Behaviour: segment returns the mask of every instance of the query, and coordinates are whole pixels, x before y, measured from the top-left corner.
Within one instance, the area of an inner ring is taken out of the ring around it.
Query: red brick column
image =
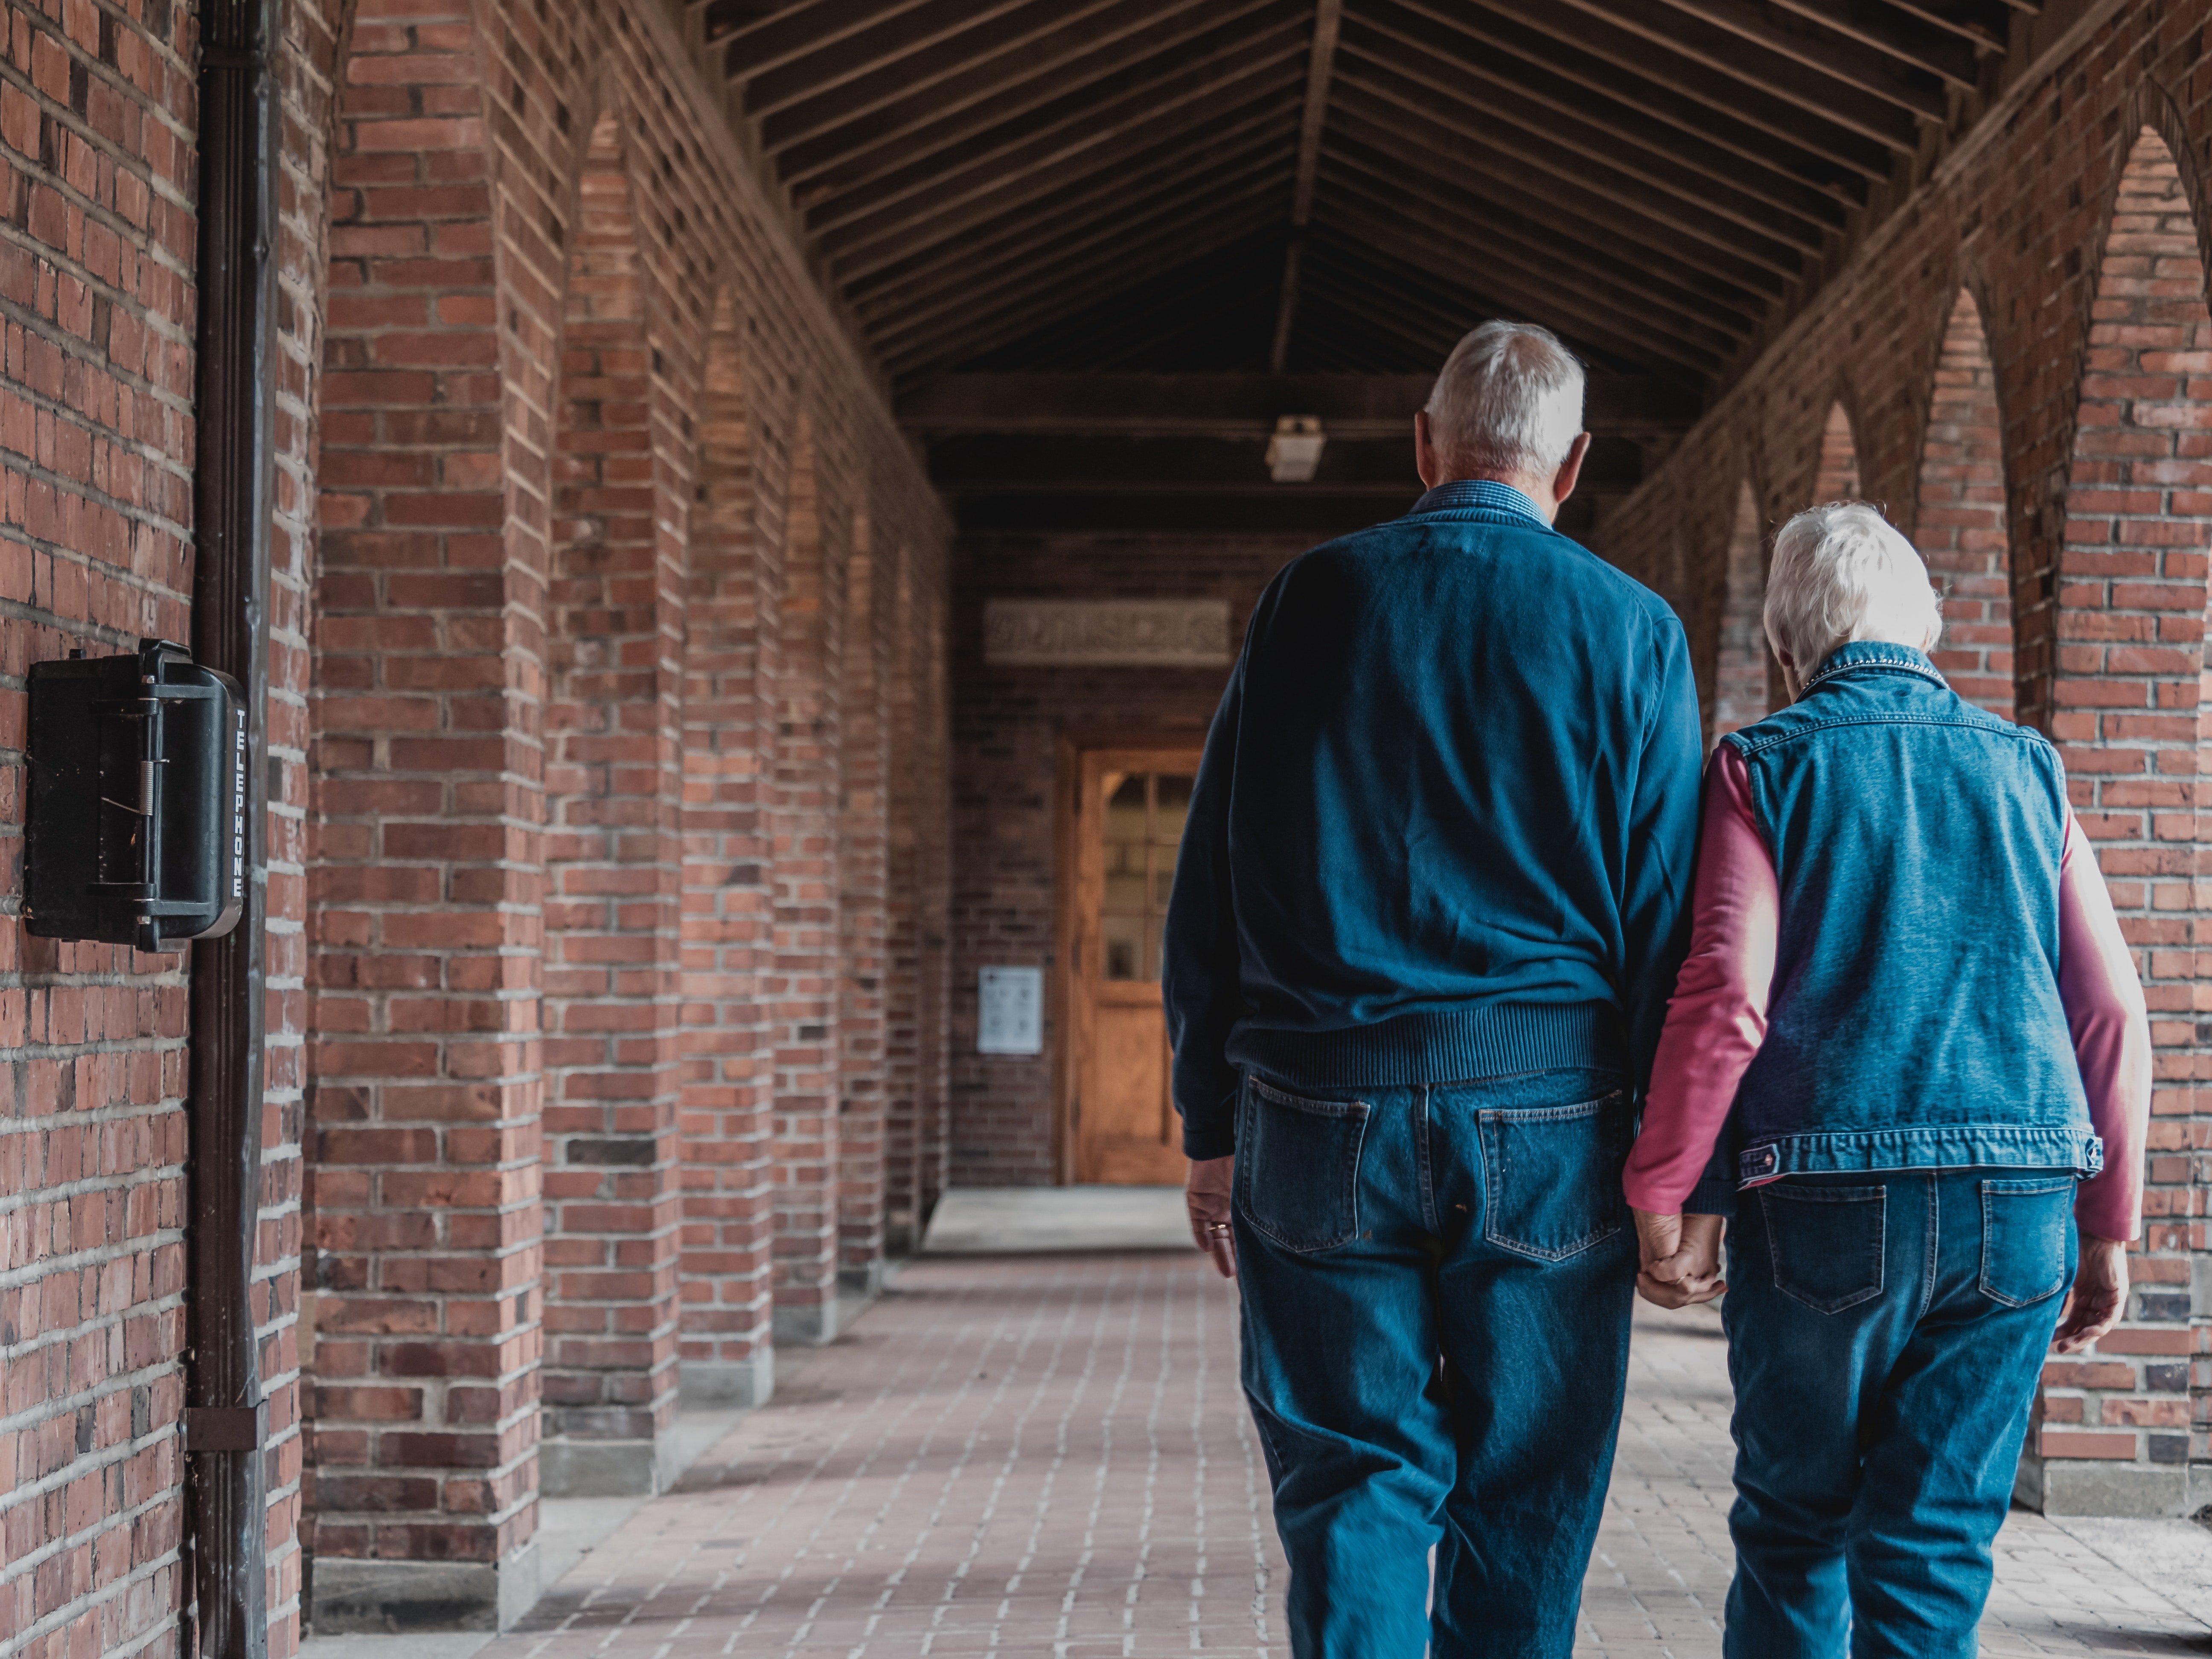
[[[2023,1495],[2048,1512],[2179,1515],[2186,1504],[2191,1431],[2189,1359],[2202,1339],[2190,1326],[2191,1253],[2204,1250],[2203,1186],[2192,1183],[2191,1161],[2212,1139],[2199,1107],[2198,1019],[2205,1017],[2198,787],[2208,541],[2212,541],[2211,405],[2203,401],[2212,343],[2196,235],[2181,182],[2164,143],[2146,131],[2133,149],[2123,178],[2098,280],[2069,483],[2055,611],[2032,610],[2033,621],[2054,631],[2048,724],[2067,763],[2075,806],[2098,851],[2127,936],[2138,951],[2159,1056],[2143,1246],[2132,1256],[2132,1316],[2087,1357],[2051,1362],[2022,1477]],[[2024,629],[2022,661],[2039,659]]]
[[[884,1249],[890,931],[888,816],[891,791],[890,638],[901,559],[874,546],[875,526],[864,515],[854,526],[854,546],[847,563],[846,629],[842,658],[839,908],[841,939],[838,1226],[840,1282],[870,1296],[880,1289]]]
[[[538,720],[540,592],[526,537],[509,533],[533,471],[507,432],[494,233],[471,15],[463,3],[441,16],[418,0],[362,0],[351,38],[334,160],[330,316],[321,412],[322,569],[316,592],[310,891],[310,1177],[313,1219],[313,1621],[319,1629],[494,1617],[534,1597],[540,1318],[537,1009],[540,877]]]
[[[647,280],[636,237],[617,116],[608,112],[592,131],[568,248],[566,314],[557,391],[546,781],[544,1188],[547,1282],[543,1487],[550,1495],[594,1495],[657,1492],[667,1484],[677,1394],[677,1134],[684,499],[690,465],[663,350],[648,331]]]
[[[2004,719],[2013,718],[2014,667],[2002,427],[1995,373],[1978,310],[1970,293],[1961,289],[1947,321],[1936,370],[1922,455],[1913,538],[1944,595],[1945,635],[1933,659],[1961,696]]]
[[[917,678],[917,867],[920,948],[917,1080],[919,1129],[918,1226],[925,1231],[936,1203],[950,1183],[951,1164],[953,800],[948,570],[941,560],[934,568],[918,619],[921,659]]]
[[[913,556],[902,544],[897,567],[889,671],[886,890],[888,977],[885,1021],[884,1229],[886,1250],[892,1255],[909,1255],[920,1243],[922,1136],[923,972],[921,853],[923,830],[919,795],[923,762],[920,752],[921,656]]]
[[[774,1035],[762,984],[774,952],[774,799],[781,598],[781,533],[763,534],[757,423],[749,405],[742,319],[726,289],[715,307],[704,369],[685,635],[682,1088],[682,1386],[684,1398],[705,1403],[760,1405],[773,1394],[771,1121],[774,1101]]]
[[[836,1335],[840,1084],[842,719],[839,668],[842,641],[842,562],[826,544],[814,437],[809,416],[800,414],[793,443],[781,629],[780,728],[776,761],[775,939],[772,975],[764,990],[775,1019],[774,1327],[778,1340],[818,1344]]]

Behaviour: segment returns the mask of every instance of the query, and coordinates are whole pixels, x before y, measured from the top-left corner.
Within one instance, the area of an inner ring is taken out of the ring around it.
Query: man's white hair
[[[1763,625],[1778,657],[1787,653],[1800,684],[1844,645],[1861,641],[1879,641],[1931,651],[1942,634],[1942,605],[1920,555],[1875,507],[1863,501],[1842,501],[1809,508],[1789,520],[1776,538],[1765,601]]]
[[[1481,473],[1549,476],[1563,464],[1583,428],[1585,381],[1583,364],[1547,330],[1534,325],[1493,319],[1462,337],[1442,368],[1426,405],[1434,445],[1459,467]]]

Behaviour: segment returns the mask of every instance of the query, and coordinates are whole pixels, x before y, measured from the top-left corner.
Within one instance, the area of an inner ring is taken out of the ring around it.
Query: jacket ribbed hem
[[[1726,1182],[1708,1177],[1700,1180],[1682,1204],[1681,1212],[1686,1214],[1715,1215],[1733,1218],[1736,1210],[1736,1195],[1735,1188]]]
[[[1292,1032],[1237,1027],[1224,1047],[1229,1061],[1292,1088],[1358,1088],[1457,1082],[1569,1068],[1630,1070],[1619,1012],[1608,1004],[1559,1005],[1486,1005],[1448,1012],[1409,1013],[1376,1024],[1329,1032]]]
[[[1740,1186],[1793,1175],[1922,1169],[2000,1167],[2066,1169],[2086,1177],[2100,1173],[2104,1161],[2102,1139],[2087,1127],[2003,1124],[1959,1124],[1784,1136],[1756,1141],[1738,1154],[1737,1172]]]

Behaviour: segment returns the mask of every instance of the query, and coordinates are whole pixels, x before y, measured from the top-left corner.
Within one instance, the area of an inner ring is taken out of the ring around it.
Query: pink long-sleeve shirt
[[[1744,762],[1733,747],[1723,744],[1708,768],[1705,817],[1693,892],[1692,942],[1662,1032],[1641,1132],[1626,1170],[1625,1186],[1632,1205],[1654,1213],[1679,1213],[1708,1165],[1743,1076],[1764,1038],[1779,932],[1780,894],[1775,863],[1753,811]],[[2105,1140],[2105,1170],[2081,1186],[2075,1206],[2076,1223],[2085,1233],[2123,1241],[2137,1237],[2152,1073],[2151,1045],[2143,994],[2094,855],[2069,811],[2061,862],[2059,989],[2094,1129]]]

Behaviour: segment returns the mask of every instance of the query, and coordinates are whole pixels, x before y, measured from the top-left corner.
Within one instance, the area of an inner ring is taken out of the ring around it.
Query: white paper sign
[[[1042,969],[1034,967],[982,967],[979,971],[979,1007],[977,1050],[981,1054],[1035,1056],[1042,1052]]]

